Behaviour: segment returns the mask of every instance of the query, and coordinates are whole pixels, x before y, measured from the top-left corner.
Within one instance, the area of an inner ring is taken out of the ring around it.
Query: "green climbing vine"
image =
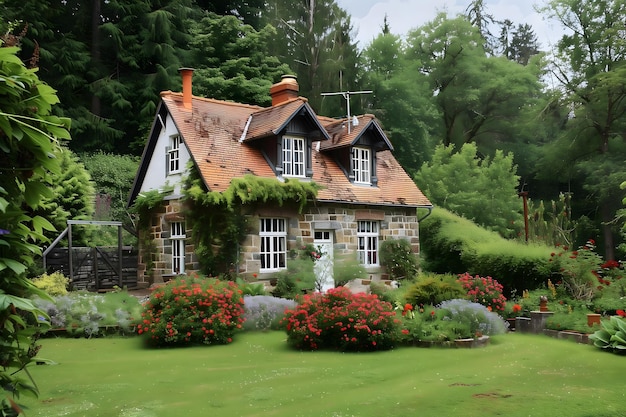
[[[157,247],[149,232],[150,223],[155,210],[163,205],[164,199],[174,188],[168,186],[165,190],[153,190],[141,193],[137,197],[132,207],[131,212],[136,215],[137,221],[138,239],[141,248],[147,275],[151,276],[154,266],[154,259],[153,254],[156,253]]]
[[[214,276],[221,274],[234,278],[239,255],[237,249],[246,237],[248,227],[244,210],[263,204],[273,203],[279,206],[295,205],[298,212],[302,212],[308,203],[315,200],[320,186],[312,182],[301,182],[297,180],[287,180],[281,183],[275,179],[263,178],[250,175],[233,179],[228,189],[223,192],[208,191],[200,178],[196,169],[191,169],[183,191],[189,210],[186,216],[188,224],[192,229],[196,247],[196,254],[199,260],[202,273]]]

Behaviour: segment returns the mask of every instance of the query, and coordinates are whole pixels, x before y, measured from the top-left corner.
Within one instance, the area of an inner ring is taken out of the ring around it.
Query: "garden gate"
[[[69,277],[71,287],[76,290],[83,289],[94,291],[99,291],[111,289],[117,286],[121,288],[135,288],[137,284],[137,248],[122,246],[122,223],[110,221],[88,221],[68,220],[68,226],[43,253],[43,267],[46,272],[58,271]],[[118,227],[118,247],[73,247],[72,242],[72,225],[83,225],[114,226]],[[55,247],[66,235],[68,239],[68,247]]]

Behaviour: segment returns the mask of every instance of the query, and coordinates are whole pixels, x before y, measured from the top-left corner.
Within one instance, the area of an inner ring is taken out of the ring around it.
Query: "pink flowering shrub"
[[[243,326],[243,303],[242,292],[234,282],[207,278],[203,279],[190,277],[183,277],[169,282],[165,285],[154,290],[144,307],[141,324],[137,325],[137,332],[145,337],[149,344],[156,346],[185,345],[202,343],[207,344],[225,344],[230,343],[235,332]]]
[[[286,310],[283,321],[288,335],[288,342],[296,348],[313,350],[327,348],[345,351],[366,351],[387,349],[391,348],[397,337],[400,321],[396,316],[393,307],[390,303],[379,300],[376,295],[363,293],[355,294],[345,287],[339,287],[329,290],[326,294],[318,293],[304,296],[301,300],[300,304],[293,309]]]
[[[458,280],[467,292],[467,299],[474,302],[481,304],[486,307],[491,311],[498,313],[503,313],[505,310],[506,299],[503,295],[503,286],[496,280],[489,276],[485,277],[475,276],[474,277],[467,273],[459,275]]]

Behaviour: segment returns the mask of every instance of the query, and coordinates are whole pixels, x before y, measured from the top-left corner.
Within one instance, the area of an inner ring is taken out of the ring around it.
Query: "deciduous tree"
[[[570,109],[570,115],[564,132],[552,145],[546,155],[544,166],[547,172],[562,175],[568,171],[582,183],[602,225],[605,255],[607,259],[614,259],[614,232],[611,225],[623,194],[619,186],[626,176],[626,171],[622,168],[626,154],[624,150],[624,135],[626,107],[626,40],[624,33],[624,17],[626,13],[626,3],[620,0],[551,0],[543,10],[565,27],[567,32],[558,43],[554,69],[554,74],[560,82]],[[561,160],[558,166],[550,161]]]
[[[423,191],[436,206],[440,206],[490,229],[495,230],[505,237],[515,237],[522,227],[522,207],[517,194],[518,180],[512,154],[506,154],[497,150],[493,158],[478,158],[476,144],[465,144],[456,153],[453,146],[438,145],[431,161],[424,164],[414,178]]]

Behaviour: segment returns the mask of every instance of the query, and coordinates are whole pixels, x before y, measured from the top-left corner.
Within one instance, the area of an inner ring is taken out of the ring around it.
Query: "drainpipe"
[[[421,218],[418,219],[418,223],[419,223],[423,220],[430,216],[432,212],[433,208],[434,207],[430,206],[428,207],[420,207],[422,208],[426,208],[428,211],[428,213]]]

